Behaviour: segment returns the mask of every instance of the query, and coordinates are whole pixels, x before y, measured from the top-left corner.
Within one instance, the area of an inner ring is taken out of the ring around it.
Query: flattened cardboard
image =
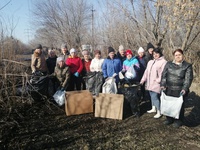
[[[66,115],[68,116],[72,115],[76,115],[88,113],[92,113],[93,111],[93,98],[91,93],[87,90],[83,90],[79,91],[74,91],[66,92],[65,109]]]
[[[100,93],[99,96],[96,97],[95,104],[95,117],[99,117],[106,118],[122,120],[123,116],[123,107],[124,99],[124,95],[120,94],[112,94]]]

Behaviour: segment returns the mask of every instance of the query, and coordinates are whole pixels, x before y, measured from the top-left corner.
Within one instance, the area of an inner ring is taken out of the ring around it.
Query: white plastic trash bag
[[[129,79],[134,79],[136,76],[136,72],[133,66],[129,67],[125,74],[125,78],[126,77]]]
[[[161,114],[172,117],[178,119],[179,119],[179,116],[183,101],[183,96],[177,97],[167,96],[163,91],[161,94]]]
[[[117,94],[117,87],[115,82],[115,78],[114,77],[110,77],[108,78],[107,78],[106,82],[103,84],[102,89],[102,93],[106,93],[110,94],[114,93],[112,94]]]
[[[65,91],[59,90],[53,95],[53,97],[54,99],[59,106],[62,106],[65,102]]]

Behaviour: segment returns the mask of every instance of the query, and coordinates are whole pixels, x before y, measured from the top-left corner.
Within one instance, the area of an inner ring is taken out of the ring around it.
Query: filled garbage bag
[[[87,74],[85,78],[86,85],[86,89],[90,91],[93,95],[97,95],[101,92],[103,83],[103,76],[102,72],[91,72],[87,73]]]
[[[139,103],[141,96],[141,92],[140,85],[134,84],[136,85],[132,85],[130,86],[125,84],[121,86],[119,90],[119,93],[124,95],[124,107],[128,109],[129,105],[131,109],[131,113],[134,115],[139,115],[140,112]]]
[[[117,94],[118,91],[117,88],[115,81],[115,78],[113,77],[108,77],[104,84],[103,85],[102,89],[102,93],[113,94],[111,93],[116,94]]]
[[[65,91],[59,90],[53,95],[53,97],[54,99],[59,106],[63,106],[61,105],[65,104]]]
[[[39,100],[43,99],[43,98],[48,96],[48,87],[49,77],[47,76],[43,76],[33,75],[30,80],[29,91],[31,95],[31,97],[35,100]]]

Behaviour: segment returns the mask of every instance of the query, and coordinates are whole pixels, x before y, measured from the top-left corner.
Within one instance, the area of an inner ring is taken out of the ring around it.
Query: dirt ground
[[[151,107],[149,101],[141,103],[141,110],[143,113],[140,118],[129,117],[122,120],[118,120],[99,118],[94,118],[94,113],[74,116],[66,116],[65,114],[64,107],[60,107],[48,99],[43,102],[33,102],[29,97],[21,99],[17,97],[11,98],[10,103],[5,104],[1,99],[0,104],[0,149],[57,149],[76,149],[91,150],[95,149],[99,150],[124,149],[154,149],[158,150],[163,149],[167,150],[178,149],[184,150],[185,149],[196,150],[200,149],[200,97],[193,92],[191,92],[187,101],[186,102],[185,124],[178,129],[173,127],[172,125],[168,126],[163,125],[164,117],[157,119],[153,118],[154,114],[148,114],[144,112]],[[4,109],[7,105],[11,106],[9,110]]]

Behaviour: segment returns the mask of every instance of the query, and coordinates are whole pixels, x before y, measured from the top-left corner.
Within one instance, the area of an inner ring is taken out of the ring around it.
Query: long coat
[[[147,65],[147,67],[142,78],[140,82],[141,83],[147,82],[147,87],[146,85],[147,90],[152,91],[158,93],[160,93],[161,90],[160,85],[162,73],[165,66],[167,62],[164,58],[165,57],[160,57],[160,58],[152,60],[149,61]]]

